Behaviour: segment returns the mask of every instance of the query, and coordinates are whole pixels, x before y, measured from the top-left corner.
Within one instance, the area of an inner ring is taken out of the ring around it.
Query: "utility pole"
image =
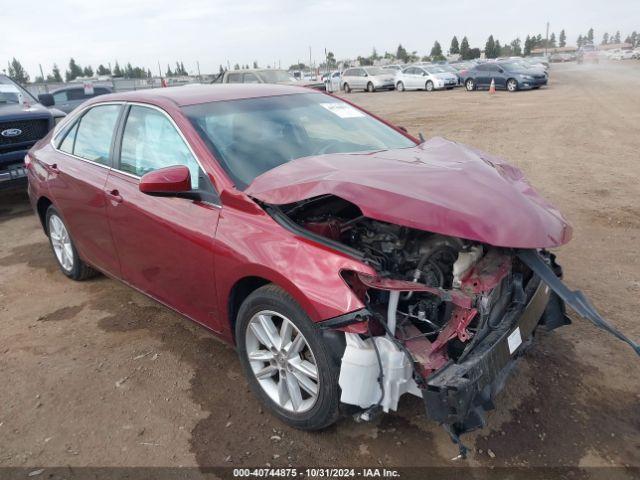
[[[41,64],[39,64],[39,68],[41,75],[41,79],[42,77],[45,88],[45,92],[48,93],[48,88],[44,75],[43,70]]]
[[[547,55],[548,44],[549,36],[549,22],[547,22],[546,25],[546,30],[545,49],[545,58]]]
[[[201,75],[200,70],[199,61],[195,62],[197,63],[198,81],[199,80],[201,79]]]
[[[312,53],[311,46],[309,46],[309,68],[312,69]]]

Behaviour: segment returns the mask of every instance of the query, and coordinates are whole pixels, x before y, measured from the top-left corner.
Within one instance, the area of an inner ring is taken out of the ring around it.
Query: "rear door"
[[[122,266],[122,278],[135,287],[188,316],[217,330],[213,314],[217,307],[214,284],[212,248],[220,211],[220,203],[211,183],[185,139],[167,113],[155,107],[131,104],[125,114],[116,148],[117,162],[109,176],[105,189],[108,198],[107,211],[116,249]],[[183,198],[152,196],[139,191],[139,178],[147,172],[173,165],[185,165],[190,169],[193,189],[202,192],[203,202]]]
[[[89,109],[54,141],[55,149],[54,155],[46,160],[45,168],[49,175],[48,184],[53,203],[61,213],[81,257],[92,265],[109,274],[119,277],[119,265],[108,223],[104,190],[111,165],[114,134],[122,109],[122,104],[114,103],[94,106]]]

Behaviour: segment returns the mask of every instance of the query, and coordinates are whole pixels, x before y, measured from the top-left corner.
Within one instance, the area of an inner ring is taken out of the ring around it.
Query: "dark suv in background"
[[[113,88],[106,86],[92,86],[89,90],[85,89],[83,85],[76,85],[63,87],[55,90],[49,94],[40,94],[38,97],[41,104],[48,107],[54,107],[66,113],[69,113],[85,101],[96,96],[113,93]]]
[[[0,189],[21,184],[26,184],[26,172],[24,166],[24,158],[28,150],[51,130],[59,119],[65,116],[63,112],[53,109],[49,109],[42,105],[26,90],[6,76],[0,74]]]

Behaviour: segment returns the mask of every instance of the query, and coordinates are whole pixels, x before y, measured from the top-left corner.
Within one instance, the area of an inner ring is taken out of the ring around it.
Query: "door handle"
[[[118,190],[114,189],[115,190],[108,191],[107,194],[110,198],[113,201],[117,203],[122,203],[123,199]]]
[[[56,163],[54,163],[50,165],[49,164],[47,168],[51,173],[58,174],[60,173],[60,171]]]

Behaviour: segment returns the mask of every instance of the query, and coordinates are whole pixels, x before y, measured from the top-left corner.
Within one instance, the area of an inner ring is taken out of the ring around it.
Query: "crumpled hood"
[[[259,176],[245,190],[246,194],[265,203],[276,205],[288,204],[326,194],[334,195],[357,205],[366,217],[418,229],[482,242],[496,246],[520,248],[539,248],[560,246],[571,239],[572,229],[561,213],[540,196],[526,180],[521,171],[502,160],[466,146],[441,138],[434,138],[413,148],[362,153],[332,154],[302,158],[286,163]]]

